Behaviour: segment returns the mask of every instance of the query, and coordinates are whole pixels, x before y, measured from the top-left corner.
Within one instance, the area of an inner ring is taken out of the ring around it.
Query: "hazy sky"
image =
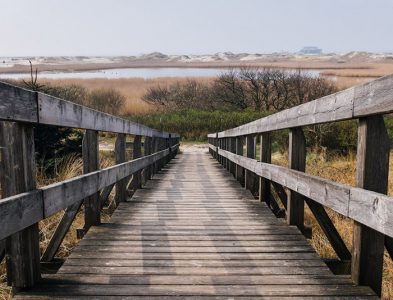
[[[393,52],[393,0],[202,0],[8,0],[0,0],[0,56],[51,55],[132,55],[157,51],[169,54],[194,54],[213,53],[223,51],[258,53],[264,53],[284,51],[297,51],[304,46],[311,45],[319,46],[326,52],[345,52],[355,50],[361,50],[377,52]]]

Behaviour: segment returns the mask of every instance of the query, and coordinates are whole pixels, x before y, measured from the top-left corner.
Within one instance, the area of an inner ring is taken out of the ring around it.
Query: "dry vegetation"
[[[310,153],[307,157],[306,172],[310,174],[318,176],[355,187],[356,161],[356,156],[353,152],[346,156],[337,156],[327,159],[325,154],[317,153]],[[312,227],[312,236],[311,243],[319,255],[326,258],[336,258],[335,252],[307,206],[305,212],[305,222]],[[333,211],[328,209],[327,211],[349,250],[352,248],[352,237],[353,221],[338,214]],[[382,299],[393,299],[393,261],[385,250],[383,282],[382,293]],[[275,153],[272,158],[272,163],[286,167],[288,163],[286,154]],[[389,185],[388,194],[393,196],[393,150],[390,155],[389,178]]]
[[[143,114],[150,112],[154,110],[153,106],[142,99],[148,90],[150,88],[158,85],[159,84],[165,86],[173,84],[177,82],[186,82],[187,78],[166,77],[164,78],[149,79],[137,78],[111,79],[74,79],[52,80],[43,80],[42,83],[49,83],[55,85],[66,85],[75,84],[80,85],[86,88],[90,91],[100,88],[101,89],[115,89],[126,97],[126,103],[122,115]],[[201,82],[207,82],[211,80],[210,78],[195,78],[196,81]]]
[[[44,82],[58,85],[67,84],[78,84],[90,90],[101,88],[111,88],[117,90],[126,96],[126,104],[123,114],[144,114],[152,111],[153,107],[142,99],[148,89],[158,85],[168,85],[187,80],[183,78],[163,78],[151,79],[129,78],[127,79],[80,79],[48,80]],[[322,154],[310,153],[307,158],[307,172],[316,175],[349,185],[355,185],[356,159],[354,153],[347,156],[338,156],[328,159]],[[352,86],[386,74],[393,73],[393,67],[381,65],[373,68],[357,69],[327,69],[321,73],[327,76],[335,76],[338,87],[342,88]],[[56,178],[47,178],[42,174],[38,174],[39,185],[44,185],[76,176],[82,172],[82,164],[80,158],[69,156],[59,168]],[[324,257],[336,257],[334,252],[326,238],[308,209],[306,209],[306,222],[313,227],[313,236],[311,242],[318,253]],[[61,247],[58,255],[62,257],[68,256],[73,247],[77,244],[76,229],[83,227],[83,215],[81,212],[74,222]],[[351,248],[352,242],[352,221],[329,210],[329,214],[348,247]],[[385,252],[383,292],[383,299],[393,299],[393,262]],[[59,213],[39,223],[40,225],[41,239],[41,249],[45,248],[63,213]],[[0,300],[10,299],[10,290],[5,283],[5,270],[4,262],[0,266]],[[273,157],[273,163],[281,165],[287,165],[286,155],[276,153]],[[391,154],[390,165],[389,195],[393,195],[393,154]],[[107,157],[100,162],[102,167],[114,164],[112,160]],[[194,78],[199,82],[211,82],[212,78]],[[103,215],[104,221],[109,215]]]

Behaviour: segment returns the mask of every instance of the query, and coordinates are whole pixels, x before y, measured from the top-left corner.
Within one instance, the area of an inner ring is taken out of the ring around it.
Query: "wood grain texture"
[[[298,128],[291,128],[289,134],[288,161],[288,168],[300,171],[305,173],[306,161],[306,142],[304,134],[302,128],[296,127]],[[287,202],[287,221],[289,225],[296,225],[299,229],[303,230],[304,226],[304,197],[295,190],[289,189],[287,193],[288,193]]]
[[[341,91],[289,109],[284,110],[264,118],[224,131],[218,133],[218,138],[229,137],[234,137],[242,135],[257,134],[277,130],[330,122],[362,117],[365,116],[384,113],[384,115],[393,111],[393,75],[389,75],[367,83]],[[211,133],[207,137],[214,137],[215,133]]]
[[[349,186],[298,171],[288,169],[284,167],[263,163],[219,149],[219,155],[229,158],[241,167],[250,169],[258,175],[277,183],[292,190],[325,206],[330,208],[344,216],[349,217],[388,236],[393,237],[393,227],[391,223],[393,217],[391,210],[393,198],[380,193]],[[369,210],[362,208],[363,203],[369,206],[373,203]],[[215,147],[210,145],[211,149],[215,151]]]
[[[42,93],[28,90],[6,83],[0,81],[0,120],[7,120],[11,121],[36,123],[64,127],[69,127],[102,131],[109,131],[117,133],[132,134],[147,136],[168,137],[169,133],[159,131],[137,123],[104,113],[58,98]],[[178,138],[178,134],[172,133],[171,137]]]
[[[390,141],[382,116],[373,116],[360,119],[358,130],[357,161],[356,177],[357,187],[385,194],[387,194],[388,184]],[[354,222],[352,261],[351,271],[354,282],[361,285],[369,285],[379,297],[381,294],[383,263],[384,247],[384,234],[375,230],[358,222]],[[361,219],[364,212],[371,212],[376,227],[384,223],[383,215],[390,212],[392,208],[384,207],[387,202],[382,200],[380,205],[379,198],[362,197],[358,190],[352,189],[351,196],[358,201],[350,203],[349,214],[357,221],[357,214]],[[376,220],[377,216],[382,216],[382,221]]]
[[[185,152],[169,163],[142,189],[138,190],[130,201],[120,203],[109,223],[92,228],[55,275],[47,275],[41,285],[17,295],[19,299],[32,297],[53,298],[59,297],[100,298],[106,297],[135,299],[142,296],[147,299],[158,298],[204,299],[209,296],[218,299],[239,298],[259,299],[273,296],[277,299],[290,296],[294,298],[331,297],[367,298],[376,296],[369,288],[352,286],[348,276],[334,276],[318,256],[296,227],[287,226],[282,220],[275,218],[268,207],[253,198],[250,192],[243,189],[233,176],[205,153],[198,152],[190,153]],[[206,185],[202,190],[198,185]]]
[[[83,171],[86,174],[99,170],[99,159],[98,136],[98,132],[91,130],[86,130],[83,138],[82,145]],[[101,221],[100,218],[100,213],[101,207],[100,202],[99,191],[97,191],[85,198],[83,202],[84,206],[84,219],[85,221],[84,228],[86,231],[92,226],[99,225]],[[84,186],[81,188],[85,188]]]
[[[159,159],[169,154],[169,150],[167,149],[135,160],[111,167],[72,178],[68,180],[43,187],[36,190],[5,198],[0,201],[0,214],[4,213],[5,218],[0,218],[0,240],[31,225],[44,218],[46,218],[63,209],[79,201],[128,176],[136,171],[144,168],[152,164]],[[179,145],[173,146],[173,150],[177,149]]]
[[[124,134],[118,134],[116,139],[115,146],[115,160],[116,164],[118,164],[126,162],[126,135]],[[125,202],[127,197],[127,193],[126,189],[127,181],[126,179],[122,179],[116,183],[116,188],[115,201],[117,205],[121,202]]]
[[[20,205],[15,206],[16,202],[11,200],[7,198],[0,200],[2,218],[1,221],[5,223],[5,229],[10,231],[16,227],[21,226],[23,230],[18,231],[7,237],[6,242],[6,258],[7,280],[8,284],[15,290],[32,286],[41,279],[39,260],[40,258],[38,224],[35,217],[40,214],[37,209],[42,208],[42,203],[37,199],[36,184],[36,179],[34,139],[33,127],[25,124],[10,122],[0,122],[0,145],[3,150],[2,157],[1,170],[5,175],[0,177],[2,178],[1,192],[3,198],[22,193],[22,201],[17,202]],[[29,201],[25,194],[33,189],[33,197]],[[29,223],[25,220],[29,218]]]

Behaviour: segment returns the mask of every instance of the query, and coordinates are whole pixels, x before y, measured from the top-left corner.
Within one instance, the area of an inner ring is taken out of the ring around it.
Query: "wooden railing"
[[[30,91],[8,84],[0,82],[0,121],[1,171],[1,183],[2,199],[0,199],[0,260],[6,253],[7,280],[16,289],[33,286],[41,278],[40,261],[47,262],[53,259],[82,204],[84,205],[85,231],[91,226],[100,224],[100,212],[112,189],[116,185],[116,203],[126,201],[126,187],[131,176],[132,189],[138,188],[172,158],[177,154],[180,136],[163,132],[82,106],[38,92]],[[82,148],[83,156],[83,175],[37,189],[36,182],[34,140],[33,127],[38,124],[85,129]],[[112,132],[117,134],[115,149],[116,165],[99,170],[98,131]],[[38,222],[64,209],[65,213],[58,226],[48,246],[40,259]],[[126,135],[133,135],[133,160],[126,161]]]
[[[240,181],[270,207],[277,216],[285,215],[288,224],[297,226],[301,231],[306,232],[304,224],[304,201],[308,205],[339,258],[344,262],[351,261],[351,270],[352,278],[356,284],[371,286],[377,294],[381,295],[381,289],[384,245],[393,258],[393,198],[387,196],[390,144],[382,115],[393,112],[393,74],[366,84],[360,85],[274,114],[247,124],[228,130],[208,135],[210,153]],[[358,187],[352,187],[305,173],[306,157],[306,145],[302,126],[312,125],[359,118],[358,133],[356,181]],[[289,129],[289,168],[271,164],[271,131]],[[327,207],[354,220],[352,254],[348,249],[323,207]],[[257,135],[260,140],[260,161],[255,160],[256,153]],[[277,199],[272,196],[271,189],[276,190]],[[283,210],[278,203],[278,199],[282,202]],[[244,142],[246,151],[243,156]]]

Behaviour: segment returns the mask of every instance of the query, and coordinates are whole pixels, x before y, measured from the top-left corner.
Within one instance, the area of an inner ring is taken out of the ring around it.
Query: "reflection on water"
[[[38,78],[55,79],[62,79],[79,78],[83,79],[102,78],[110,79],[129,78],[145,78],[143,79],[166,77],[215,77],[229,70],[224,68],[123,68],[119,69],[114,69],[96,70],[88,71],[66,72],[61,71],[57,72],[38,72]],[[29,77],[29,73],[0,74],[0,78],[6,79],[19,79]],[[304,72],[312,75],[313,76],[318,76],[321,72],[318,70],[305,70]]]

